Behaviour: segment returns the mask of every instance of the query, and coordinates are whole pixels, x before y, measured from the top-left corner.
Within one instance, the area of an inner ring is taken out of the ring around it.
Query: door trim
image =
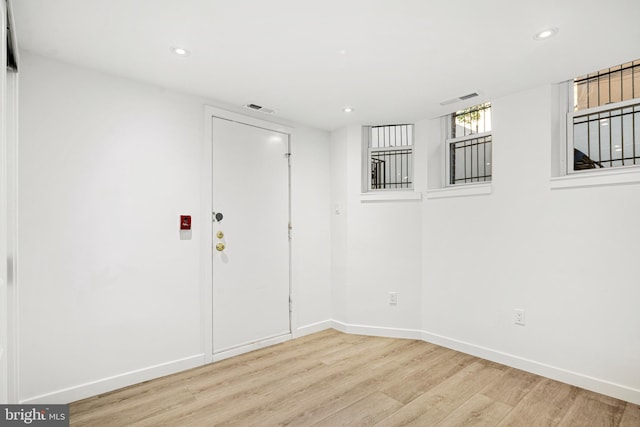
[[[2,329],[0,343],[0,368],[6,375],[0,383],[0,403],[18,403],[19,393],[18,360],[18,333],[17,312],[18,308],[17,269],[17,216],[18,210],[17,197],[18,193],[17,160],[18,136],[19,75],[17,70],[10,70],[4,66],[0,76],[0,102],[2,106],[0,116],[0,158],[6,172],[5,180],[0,185],[0,209],[4,210],[0,220],[5,233],[1,260],[5,264],[1,279],[5,299],[0,298],[1,303],[0,312],[6,313],[6,317],[0,323]],[[7,51],[6,41],[9,35],[6,27],[10,27],[14,52],[18,55],[11,1],[1,1],[0,8],[2,26],[0,31],[2,40],[1,53],[2,61],[6,61]],[[15,62],[19,62],[18,56]]]
[[[291,333],[267,338],[261,341],[246,344],[226,350],[220,351],[214,354],[213,355],[213,362],[222,360],[248,352],[273,345],[288,341],[293,338]]]
[[[201,248],[201,287],[202,339],[205,355],[205,363],[209,363],[259,348],[285,341],[292,338],[297,327],[296,305],[292,303],[289,315],[290,332],[286,334],[218,353],[214,357],[213,350],[213,224],[211,217],[213,210],[213,133],[212,118],[218,118],[285,134],[289,136],[289,153],[293,151],[294,129],[288,126],[256,118],[216,107],[204,105],[204,138],[202,152],[201,200],[202,204],[200,225],[202,230],[200,234]],[[291,239],[289,245],[289,293],[291,301],[295,301],[296,290],[292,278]],[[291,178],[289,174],[289,217],[291,221]],[[290,158],[289,169],[290,174],[291,162]]]

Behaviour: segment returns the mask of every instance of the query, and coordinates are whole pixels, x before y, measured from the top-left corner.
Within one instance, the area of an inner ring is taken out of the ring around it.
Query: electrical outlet
[[[525,310],[523,309],[514,309],[514,323],[518,325],[524,326],[525,324]]]
[[[389,292],[389,305],[397,305],[397,292]]]

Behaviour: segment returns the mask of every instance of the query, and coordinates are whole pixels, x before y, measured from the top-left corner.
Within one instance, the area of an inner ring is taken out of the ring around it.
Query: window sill
[[[395,201],[403,201],[422,200],[422,195],[420,192],[410,191],[383,191],[379,192],[375,192],[361,193],[360,198],[360,202],[372,202]]]
[[[582,173],[578,173],[560,177],[552,177],[550,180],[550,186],[551,190],[562,189],[616,185],[640,183],[640,168],[636,167],[631,167],[625,169]]]
[[[491,194],[492,190],[492,183],[480,183],[478,184],[471,184],[448,187],[440,189],[426,191],[426,199],[434,199],[447,198],[486,195]]]

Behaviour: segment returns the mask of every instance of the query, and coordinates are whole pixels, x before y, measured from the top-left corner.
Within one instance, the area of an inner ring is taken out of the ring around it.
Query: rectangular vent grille
[[[439,104],[443,106],[452,104],[456,102],[465,100],[479,96],[478,92],[474,92],[462,96],[444,101]]]
[[[276,110],[267,108],[256,104],[250,103],[243,105],[243,107],[254,111],[258,111],[262,113],[269,114],[273,114],[277,111]]]
[[[470,94],[469,94],[459,97],[460,100],[466,100],[471,98],[479,96],[477,95],[479,94],[475,92]]]

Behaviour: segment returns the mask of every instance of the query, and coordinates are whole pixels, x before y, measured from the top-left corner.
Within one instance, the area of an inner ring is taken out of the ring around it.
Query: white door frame
[[[8,226],[7,214],[8,210],[7,195],[8,190],[6,168],[7,162],[6,113],[7,109],[6,102],[7,98],[6,91],[6,60],[7,56],[6,43],[7,37],[6,26],[6,4],[4,0],[0,4],[0,43],[0,61],[1,65],[0,76],[0,174],[0,221],[0,262],[5,263],[8,257],[8,249],[6,243],[8,231]],[[4,265],[0,265],[0,317],[0,362],[0,403],[8,403],[8,379],[9,375],[8,366],[9,341],[8,336],[8,318],[9,304],[7,288],[8,284],[8,275]]]
[[[252,117],[215,107],[204,105],[204,124],[205,128],[202,155],[202,178],[201,185],[202,191],[201,198],[202,202],[201,219],[201,266],[201,302],[203,342],[205,354],[205,364],[248,351],[287,340],[293,337],[297,328],[296,304],[291,303],[290,318],[290,334],[284,338],[262,342],[221,354],[213,355],[213,265],[213,224],[212,220],[213,204],[213,146],[212,139],[213,135],[212,118],[216,117],[289,135],[290,152],[293,151],[294,129],[288,126]],[[291,269],[291,240],[289,246],[289,285],[291,302],[295,301],[296,291],[292,278]],[[289,209],[291,209],[291,188],[289,188]],[[289,176],[289,186],[291,186],[291,176]]]
[[[1,27],[0,31],[2,42],[0,58],[2,63],[2,68],[0,76],[0,101],[2,114],[0,118],[0,170],[4,170],[5,174],[0,180],[0,208],[3,212],[0,216],[4,234],[3,244],[0,258],[4,264],[0,279],[6,288],[6,298],[0,308],[0,313],[6,316],[0,324],[4,324],[2,333],[5,353],[0,356],[0,368],[4,373],[6,381],[1,384],[0,397],[0,403],[18,403],[17,320],[17,190],[18,128],[18,73],[13,71],[9,72],[5,67],[7,52],[6,48],[7,26],[7,16],[10,21],[14,54],[18,54],[15,30],[10,0],[3,0],[0,4],[0,16]]]

